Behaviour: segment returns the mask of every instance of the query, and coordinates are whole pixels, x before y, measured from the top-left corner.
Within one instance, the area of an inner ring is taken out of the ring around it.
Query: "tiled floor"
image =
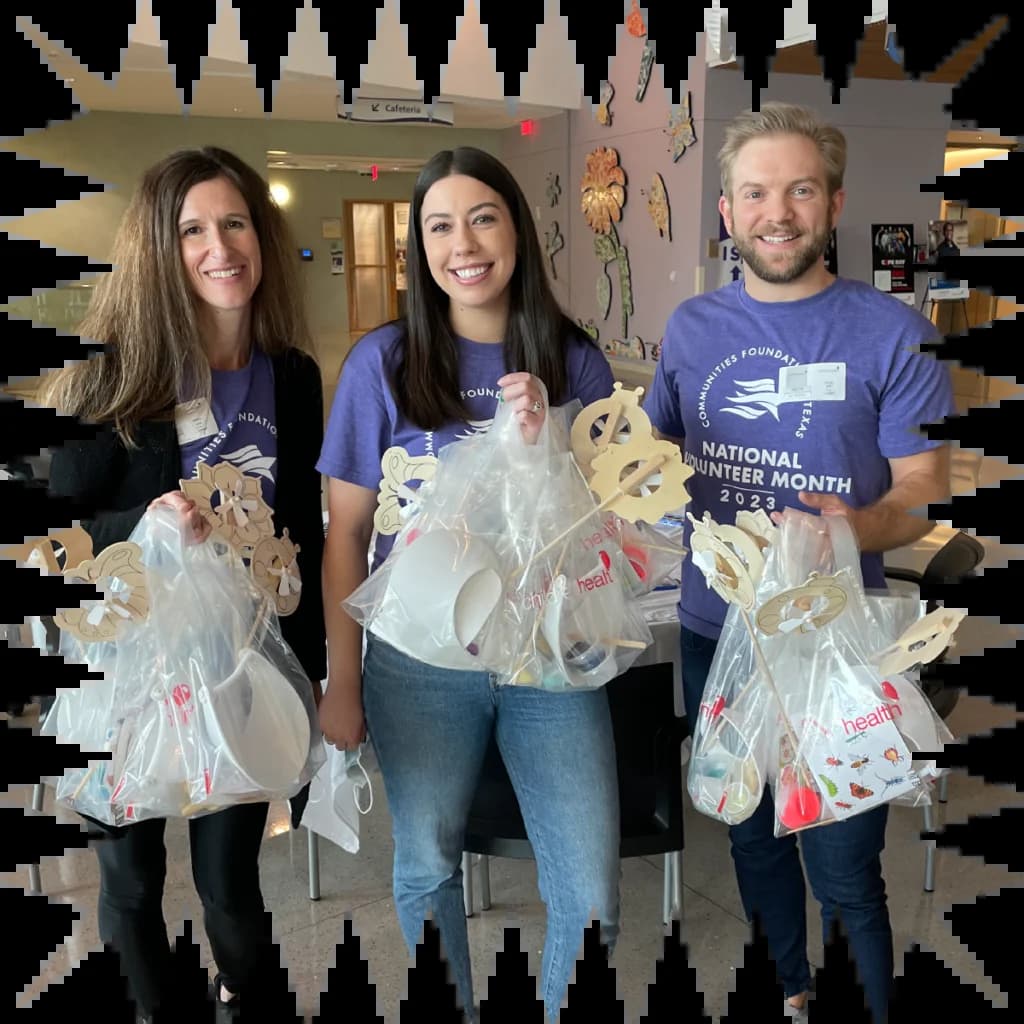
[[[377,991],[380,1011],[388,1022],[397,1021],[409,965],[394,914],[390,891],[391,851],[387,803],[379,776],[373,770],[374,807],[361,823],[361,848],[355,856],[325,841],[320,842],[321,900],[308,899],[307,833],[289,831],[285,807],[274,806],[262,854],[264,889],[300,1008],[307,1016],[316,1012],[346,914],[350,914]],[[948,851],[938,851],[936,892],[923,892],[925,848],[918,834],[923,827],[922,812],[898,806],[892,811],[884,860],[897,952],[897,971],[902,971],[902,955],[914,941],[935,952],[960,979],[975,986],[997,1006],[1006,1007],[1006,996],[987,978],[979,962],[953,935],[944,914],[953,905],[1020,883],[1007,869]],[[721,1017],[748,937],[732,873],[725,828],[695,812],[685,800],[686,845],[683,863],[683,928],[708,1013]],[[663,867],[660,857],[625,861],[622,872],[623,914],[621,941],[613,962],[628,1022],[639,1020],[664,936],[661,914]],[[545,923],[532,862],[497,860],[491,863],[492,908],[468,921],[478,999],[484,997],[506,924],[518,925],[536,977]],[[59,979],[98,944],[96,926],[97,872],[93,852],[84,849],[43,861],[42,886],[51,899],[74,904],[81,915],[69,939],[42,966],[38,978],[19,995],[17,1006],[25,1008],[48,982]],[[957,772],[949,782],[949,804],[939,810],[939,826],[1024,802],[1015,790]],[[165,912],[173,933],[184,917],[201,920],[190,877],[184,826],[173,822],[168,827],[170,855]],[[962,697],[947,723],[961,740],[1019,719],[1014,710],[980,698]],[[1021,640],[1021,628],[971,616],[958,633],[958,656],[981,653],[989,646],[1009,646]],[[1021,552],[986,541],[986,566],[1003,564]],[[816,906],[809,896],[810,956],[821,962]],[[0,795],[3,803],[28,804],[31,791],[22,787]],[[984,485],[1011,473],[982,465],[977,473]],[[0,876],[4,885],[27,885],[27,868]],[[209,965],[209,951],[199,925],[192,930]]]

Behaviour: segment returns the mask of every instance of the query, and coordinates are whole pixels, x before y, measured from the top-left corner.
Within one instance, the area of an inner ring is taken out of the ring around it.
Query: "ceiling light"
[[[275,150],[269,150],[267,155],[276,156],[283,156],[287,155],[287,151]]]

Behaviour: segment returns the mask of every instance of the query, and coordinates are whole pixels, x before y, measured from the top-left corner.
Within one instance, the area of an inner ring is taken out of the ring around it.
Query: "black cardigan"
[[[274,511],[275,532],[279,536],[286,527],[290,538],[300,549],[297,559],[302,582],[301,598],[295,613],[280,619],[281,633],[313,683],[326,679],[326,640],[321,573],[324,544],[321,475],[316,468],[323,440],[323,389],[319,366],[308,356],[294,349],[273,358],[278,456]],[[129,449],[109,425],[102,426],[94,438],[73,441],[53,450],[48,489],[56,496],[66,496],[96,509],[96,517],[80,520],[81,527],[91,536],[95,555],[112,543],[127,540],[153,499],[166,492],[180,489],[181,457],[174,420],[142,422],[135,434],[137,448]],[[294,824],[308,795],[308,786],[292,802]]]
[[[278,456],[274,512],[275,533],[280,536],[287,527],[290,539],[299,546],[298,565],[303,584],[298,610],[280,620],[282,634],[312,682],[322,682],[326,676],[326,643],[321,576],[324,541],[321,474],[315,469],[323,441],[323,389],[319,368],[309,356],[291,349],[285,355],[273,357]],[[181,458],[174,420],[142,422],[136,434],[137,449],[128,449],[110,426],[104,425],[94,438],[69,442],[53,451],[49,482],[50,493],[84,502],[97,509],[96,517],[79,521],[81,526],[92,537],[94,554],[113,543],[127,540],[152,500],[165,492],[180,489]]]

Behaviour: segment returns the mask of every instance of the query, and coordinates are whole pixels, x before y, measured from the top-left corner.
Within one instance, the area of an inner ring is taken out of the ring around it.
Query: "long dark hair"
[[[510,212],[517,237],[516,266],[509,283],[509,313],[503,348],[507,372],[529,372],[543,381],[553,404],[564,400],[567,381],[565,362],[566,342],[571,333],[581,333],[562,310],[548,283],[537,233],[525,196],[509,170],[492,155],[470,146],[439,152],[422,168],[414,188],[408,227],[407,310],[399,352],[391,380],[395,401],[406,417],[423,429],[435,430],[447,423],[467,419],[467,412],[460,397],[458,351],[448,314],[449,298],[432,278],[422,242],[420,220],[424,196],[437,181],[451,175],[465,175],[477,179],[502,196]]]
[[[44,403],[89,420],[112,423],[127,443],[133,444],[133,430],[142,420],[169,415],[185,390],[209,396],[210,371],[197,317],[196,303],[182,262],[178,221],[185,198],[194,185],[223,176],[237,188],[247,204],[260,245],[262,276],[252,300],[251,325],[253,345],[272,356],[295,346],[315,357],[290,230],[263,177],[234,154],[214,146],[176,151],[146,171],[122,219],[113,248],[115,270],[100,281],[89,308],[77,331],[82,337],[106,343],[107,351],[101,356],[63,368],[44,382]]]

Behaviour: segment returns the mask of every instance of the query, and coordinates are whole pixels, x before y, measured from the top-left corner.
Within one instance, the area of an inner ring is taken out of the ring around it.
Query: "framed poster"
[[[322,237],[325,239],[342,239],[342,220],[339,218],[322,218]]]
[[[874,287],[888,293],[908,304],[914,304],[914,280],[912,266],[914,257],[913,224],[872,224],[872,270]]]
[[[962,248],[966,248],[969,243],[969,226],[966,220],[929,221],[928,244],[928,255],[931,262],[948,255],[958,255]]]

